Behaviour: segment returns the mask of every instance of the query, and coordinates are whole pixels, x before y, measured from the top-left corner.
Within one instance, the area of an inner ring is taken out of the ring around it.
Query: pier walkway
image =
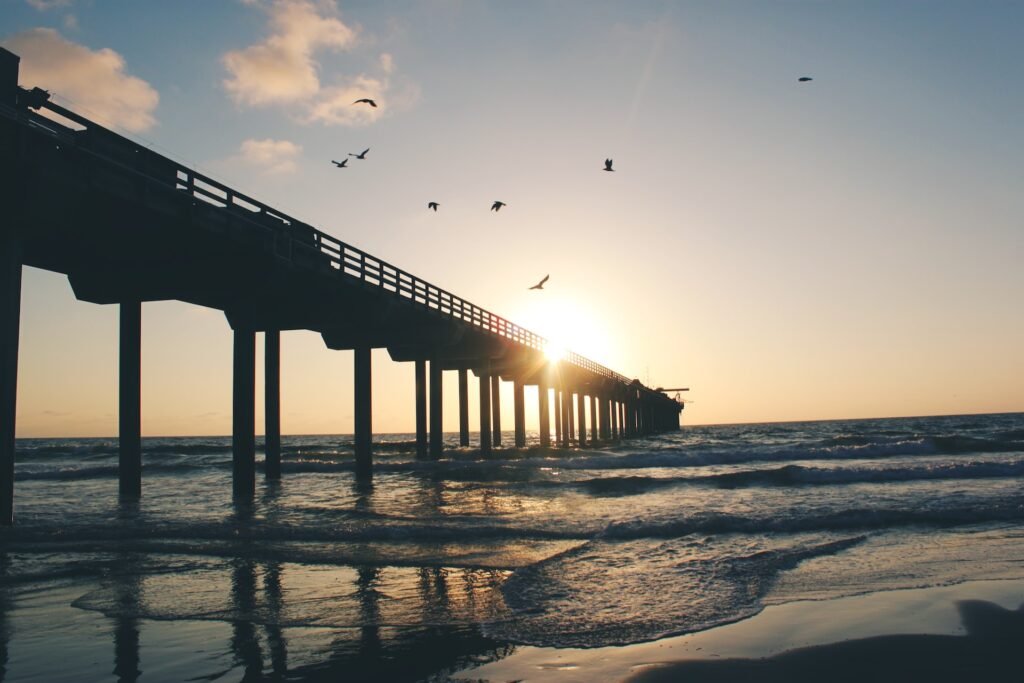
[[[354,351],[355,443],[356,472],[365,477],[372,473],[371,348],[386,348],[392,360],[414,364],[417,455],[433,459],[442,455],[441,385],[444,371],[458,372],[461,444],[469,445],[468,395],[470,371],[479,379],[479,450],[484,456],[501,443],[499,382],[514,383],[515,446],[525,446],[525,386],[537,386],[541,446],[562,448],[678,428],[682,403],[573,352],[549,360],[544,338],[462,298],[138,144],[48,100],[43,91],[18,87],[18,56],[0,48],[0,323],[0,525],[13,522],[14,450],[21,277],[24,264],[67,275],[78,300],[120,306],[119,419],[121,495],[130,499],[141,494],[141,304],[148,301],[176,300],[222,310],[233,332],[233,486],[236,497],[251,498],[255,490],[255,334],[265,334],[266,477],[280,478],[280,331],[303,329],[318,332],[329,349]]]

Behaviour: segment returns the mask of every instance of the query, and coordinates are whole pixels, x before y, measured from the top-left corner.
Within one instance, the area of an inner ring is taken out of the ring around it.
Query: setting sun
[[[606,327],[600,315],[565,297],[545,293],[545,297],[536,299],[513,315],[513,319],[520,321],[523,326],[545,337],[547,341],[544,352],[549,361],[561,360],[570,350],[604,364],[612,363],[616,354],[616,346],[613,331]]]

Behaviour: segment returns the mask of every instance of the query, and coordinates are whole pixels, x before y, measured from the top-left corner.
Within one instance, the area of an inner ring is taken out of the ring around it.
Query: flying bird
[[[798,82],[808,82],[814,80],[812,79],[814,78],[805,76],[803,77],[798,78]]]
[[[353,102],[353,104],[357,104],[364,103],[369,105],[375,108],[379,105],[372,99],[368,98],[362,98]]]
[[[370,151],[369,147],[362,152],[358,154],[348,153],[348,155],[356,158],[361,160],[366,158],[366,154]]]
[[[432,210],[436,212],[438,208],[439,204],[436,202],[429,202],[428,205],[428,209]]]
[[[339,168],[343,168],[347,167],[348,159],[346,159],[340,162],[333,160],[331,160],[333,164],[334,164]]]
[[[504,202],[499,201],[495,201],[492,205],[491,210],[496,212],[500,210],[502,207],[506,205]]]
[[[614,172],[614,169],[612,168],[613,162],[613,160],[609,158],[605,160],[605,166],[603,170],[606,171],[610,172]]]
[[[546,275],[542,280],[535,285],[529,288],[529,290],[543,290],[544,285],[548,280],[550,276]]]

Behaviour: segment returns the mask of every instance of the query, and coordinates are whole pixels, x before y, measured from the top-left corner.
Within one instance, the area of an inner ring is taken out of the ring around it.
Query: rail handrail
[[[51,101],[46,101],[40,105],[59,116],[83,127],[82,131],[76,131],[50,118],[26,109],[29,122],[57,137],[85,142],[84,147],[107,161],[126,166],[152,180],[167,183],[205,203],[264,216],[274,222],[274,228],[291,236],[302,235],[321,253],[328,257],[330,265],[340,276],[352,278],[450,318],[459,320],[487,333],[542,352],[549,344],[545,338],[343,241],[313,227],[188,167],[151,150]],[[563,353],[561,360],[592,373],[627,385],[633,381],[573,351]],[[123,153],[132,159],[118,159],[87,144],[89,139],[112,145],[106,151]],[[159,169],[160,175],[154,175],[153,169]]]

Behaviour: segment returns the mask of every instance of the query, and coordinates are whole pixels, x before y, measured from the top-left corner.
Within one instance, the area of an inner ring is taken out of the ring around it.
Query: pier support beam
[[[357,477],[365,478],[372,475],[372,387],[371,348],[367,346],[357,346],[354,350],[354,445]]]
[[[265,434],[265,478],[269,481],[276,481],[281,479],[281,438],[280,415],[280,331],[275,329],[265,331],[264,358],[265,420],[264,430]]]
[[[15,437],[17,384],[22,267],[20,247],[11,235],[0,234],[0,525],[13,525]]]
[[[619,416],[620,416],[620,403],[614,399],[611,404],[612,414],[611,426],[613,439],[617,440],[621,439],[621,432]]]
[[[426,372],[426,361],[418,358],[414,361],[415,371],[415,412],[416,434],[416,453],[418,458],[425,458],[427,454],[427,395]]]
[[[468,394],[468,370],[465,368],[458,369],[459,403],[460,446],[465,447],[469,446],[469,417]]]
[[[252,329],[236,328],[234,332],[233,365],[233,409],[232,414],[233,494],[237,499],[252,500],[255,490],[255,333]]]
[[[576,434],[574,416],[575,416],[574,403],[574,393],[571,389],[566,392],[566,405],[567,427],[567,445],[570,446],[576,439]]]
[[[550,446],[550,426],[549,393],[547,384],[542,379],[538,386],[539,434],[541,447],[546,448]]]
[[[442,371],[441,362],[433,358],[430,362],[429,374],[430,378],[429,424],[429,452],[431,458],[438,458],[443,454],[442,411]]]
[[[555,419],[555,442],[556,446],[561,446],[563,441],[562,398],[562,394],[559,388],[556,387],[554,391],[553,396]]]
[[[492,443],[495,448],[501,445],[501,423],[500,414],[501,410],[500,389],[500,375],[496,373],[491,376],[491,412],[492,434]]]
[[[489,455],[491,451],[491,379],[489,375],[485,373],[479,373],[479,407],[480,429],[480,451],[481,455]]]
[[[118,415],[119,427],[119,496],[126,500],[138,500],[141,495],[141,473],[142,469],[141,450],[141,300],[124,301],[120,305],[119,336],[119,409]]]
[[[515,447],[522,448],[526,446],[525,425],[525,408],[524,385],[518,378],[514,382],[514,417]]]
[[[598,418],[597,397],[591,394],[590,399],[591,429],[591,442],[597,442],[599,438],[598,425]]]
[[[581,448],[585,446],[587,441],[586,426],[586,403],[584,394],[580,391],[577,395],[578,436],[578,444]]]

